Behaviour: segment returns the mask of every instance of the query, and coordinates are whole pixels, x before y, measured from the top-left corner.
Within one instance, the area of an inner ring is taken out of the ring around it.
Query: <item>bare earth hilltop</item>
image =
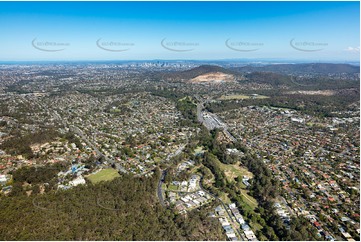
[[[209,73],[203,74],[189,80],[188,82],[191,83],[218,83],[235,82],[235,78],[234,76],[230,74],[226,74],[221,72],[213,72]]]

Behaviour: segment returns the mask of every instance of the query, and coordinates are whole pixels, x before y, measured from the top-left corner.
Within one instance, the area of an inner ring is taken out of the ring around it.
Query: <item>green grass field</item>
[[[177,100],[180,101],[185,101],[190,100],[195,106],[196,104],[195,100],[191,97],[190,96],[186,96],[180,99]]]
[[[254,98],[255,99],[262,99],[269,98],[268,96],[260,95],[254,96],[241,94],[238,94],[234,95],[223,95],[219,98],[217,99],[220,100],[238,100]]]
[[[253,222],[251,221],[250,223],[251,227],[255,229],[256,230],[261,230],[263,227],[258,223]]]
[[[247,194],[247,190],[241,189],[241,193],[243,198],[243,201],[253,210],[258,206],[258,202],[254,198]]]
[[[221,194],[222,195],[218,197],[226,204],[230,204],[231,202],[231,200],[229,198],[227,193],[222,192]]]
[[[168,190],[179,190],[179,187],[175,185],[171,184],[169,185],[168,186]]]
[[[253,174],[247,170],[247,169],[240,166],[240,162],[238,162],[235,164],[225,164],[221,163],[217,158],[218,167],[219,166],[226,176],[227,180],[231,182],[237,177],[243,178],[244,174],[245,175],[251,178],[253,177]]]
[[[107,181],[112,180],[117,177],[121,177],[120,176],[117,170],[110,168],[108,169],[104,169],[100,171],[95,174],[94,174],[87,176],[87,180],[88,179],[94,184],[103,181]]]
[[[162,186],[162,190],[167,190],[167,185],[163,183]]]
[[[227,180],[232,183],[236,177],[240,177],[241,179],[245,175],[251,178],[253,177],[253,174],[250,172],[245,168],[240,166],[240,161],[235,164],[225,164],[221,163],[217,158],[217,161],[218,165],[225,175]],[[253,197],[248,194],[247,195],[247,191],[246,187],[242,184],[240,184],[239,188],[242,194],[243,200],[245,204],[250,210],[254,210],[258,205],[257,201]]]
[[[202,152],[206,151],[202,149],[205,147],[199,146],[198,145],[194,151],[194,154],[204,153]]]
[[[154,157],[154,161],[157,163],[163,160],[159,157]]]

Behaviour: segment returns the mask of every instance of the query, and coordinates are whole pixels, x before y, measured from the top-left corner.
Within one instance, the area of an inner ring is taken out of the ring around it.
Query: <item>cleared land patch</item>
[[[194,153],[195,155],[203,153],[205,150],[203,148],[205,147],[199,146],[198,145],[194,151]]]
[[[200,75],[188,81],[191,83],[218,83],[231,82],[235,82],[235,78],[233,75],[227,74],[220,72],[213,72],[201,75]]]
[[[250,172],[245,168],[241,166],[240,167],[240,162],[238,162],[234,164],[225,164],[221,163],[217,158],[218,162],[218,164],[221,170],[223,171],[227,178],[227,180],[231,182],[235,180],[234,179],[238,177],[243,178],[243,176],[248,176],[249,178],[253,178],[253,174]]]
[[[268,96],[260,95],[253,95],[239,94],[235,94],[233,95],[223,95],[219,98],[217,99],[220,100],[234,100],[251,99],[262,99],[269,98]]]
[[[300,91],[294,91],[286,92],[286,94],[294,94],[311,95],[315,95],[330,96],[335,95],[335,91],[331,90],[324,90],[308,91],[304,91],[298,90]]]

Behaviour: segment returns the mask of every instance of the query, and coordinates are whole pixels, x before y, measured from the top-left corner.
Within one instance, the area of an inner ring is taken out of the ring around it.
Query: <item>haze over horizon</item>
[[[267,60],[267,59],[296,61],[303,60],[318,62],[359,62],[360,48],[359,2],[21,2],[0,2],[0,22],[7,23],[0,26],[2,37],[0,41],[0,61],[101,61],[142,60],[211,60],[234,59]]]
[[[5,241],[360,241],[360,1],[337,2],[312,0],[288,2],[215,1],[211,2],[181,1],[115,2],[109,1],[54,1],[4,2],[0,1],[0,219],[0,240]]]

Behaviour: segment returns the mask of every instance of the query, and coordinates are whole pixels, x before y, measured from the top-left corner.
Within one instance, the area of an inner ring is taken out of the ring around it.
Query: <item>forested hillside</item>
[[[60,191],[43,195],[19,195],[0,198],[0,216],[2,221],[0,225],[0,240],[7,240],[224,240],[219,222],[213,218],[208,218],[206,209],[189,213],[187,217],[175,215],[173,211],[162,207],[157,200],[156,194],[157,176],[150,178],[136,178],[129,176],[124,176],[109,182],[96,185],[79,186],[67,191]]]

